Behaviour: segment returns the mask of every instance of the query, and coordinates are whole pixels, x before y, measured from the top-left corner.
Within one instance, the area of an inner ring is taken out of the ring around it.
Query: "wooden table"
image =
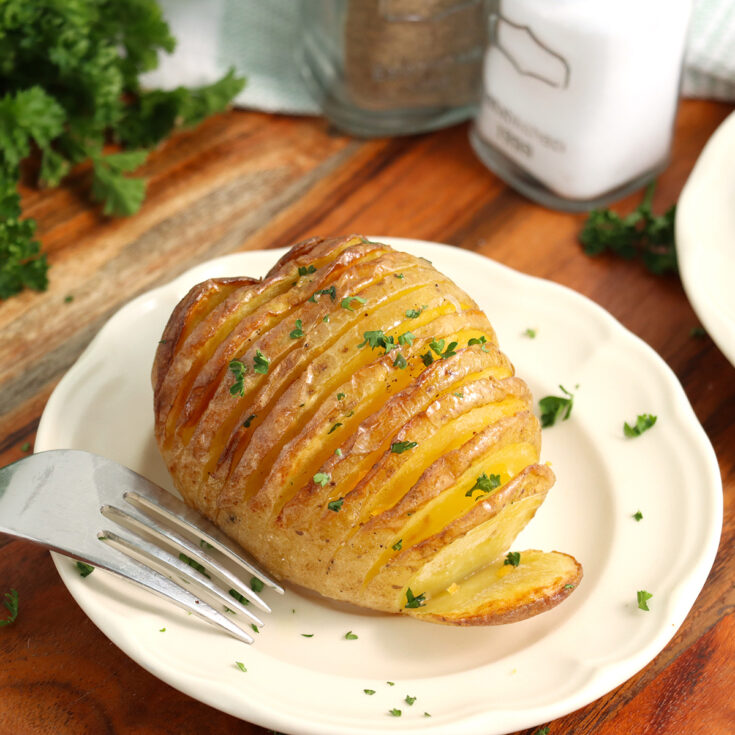
[[[680,379],[716,450],[725,484],[725,519],[720,550],[706,585],[688,618],[666,649],[638,675],[589,706],[549,724],[549,735],[573,733],[597,735],[731,733],[735,718],[735,624],[733,591],[735,518],[735,371],[709,338],[689,335],[698,322],[676,277],[652,277],[641,265],[604,257],[593,260],[583,254],[575,238],[585,217],[548,211],[523,199],[490,174],[471,153],[465,126],[411,138],[359,141],[337,134],[322,121],[231,111],[177,136],[153,154],[145,168],[149,194],[141,213],[130,219],[107,220],[88,200],[90,170],[79,168],[63,188],[51,191],[23,189],[24,213],[39,220],[38,234],[51,261],[50,286],[45,293],[26,292],[0,304],[0,466],[24,456],[23,444],[32,443],[41,412],[54,386],[109,316],[136,295],[169,280],[198,262],[232,251],[285,246],[314,234],[335,235],[354,232],[423,238],[474,250],[522,271],[570,286],[599,303],[661,354]],[[130,733],[193,735],[208,732],[256,735],[266,732],[188,698],[144,671],[104,637],[78,608],[57,576],[48,554],[35,546],[0,536],[0,595],[12,587],[19,592],[20,613],[15,624],[0,630],[0,735]],[[677,122],[673,161],[659,182],[654,205],[660,210],[675,201],[703,145],[732,107],[718,103],[689,101],[682,104]],[[639,194],[619,204],[621,210],[635,207]]]

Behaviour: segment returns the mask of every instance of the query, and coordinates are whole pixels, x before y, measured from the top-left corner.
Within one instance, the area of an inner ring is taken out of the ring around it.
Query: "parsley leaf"
[[[9,625],[16,620],[18,613],[18,593],[16,589],[11,589],[10,591],[5,593],[3,603],[4,607],[9,611],[9,617],[0,620],[0,627]]]
[[[401,334],[398,338],[398,345],[406,345],[411,346],[415,340],[415,336],[412,332],[408,331]]]
[[[238,661],[235,662],[235,663],[238,669],[242,672],[247,672],[247,669],[242,662]]]
[[[522,336],[525,336],[529,338],[534,339],[537,335],[537,330],[532,328],[526,328],[522,334]]]
[[[389,711],[390,716],[399,717],[402,715],[401,709],[394,708]]]
[[[657,422],[657,416],[649,414],[642,414],[637,416],[636,423],[632,426],[625,422],[623,428],[624,436],[631,438],[637,437],[652,427]]]
[[[402,273],[398,274],[394,274],[394,277],[401,279],[405,278],[404,274]]]
[[[299,266],[298,271],[298,275],[301,277],[310,274],[315,273],[317,269],[316,269],[314,265],[307,266]]]
[[[249,600],[240,593],[234,589],[229,589],[228,592],[231,596],[243,605],[250,605]]]
[[[456,355],[455,349],[458,345],[457,341],[450,342],[445,351],[444,348],[445,342],[444,338],[439,340],[435,340],[430,343],[430,347],[440,358],[444,359]]]
[[[539,407],[541,411],[541,421],[542,427],[552,426],[558,421],[566,420],[570,417],[573,406],[574,395],[560,385],[560,389],[566,394],[566,397],[552,396],[548,396],[539,400]]]
[[[79,573],[82,578],[86,577],[90,575],[95,569],[95,567],[80,561],[76,561],[76,566]]]
[[[632,515],[632,519],[633,518],[638,522],[639,522],[643,519],[643,515],[641,511],[639,510],[634,514]]]
[[[625,259],[640,257],[651,272],[658,274],[678,270],[675,242],[674,223],[676,206],[672,206],[662,215],[653,215],[651,207],[656,182],[652,182],[647,188],[643,200],[637,209],[627,216],[621,216],[609,210],[593,210],[589,215],[579,236],[585,253],[591,256],[595,256],[607,251],[611,252]]]
[[[248,368],[242,361],[235,359],[229,362],[229,370],[233,373],[235,380],[230,388],[230,394],[244,396],[244,378]]]
[[[250,588],[256,593],[260,593],[264,588],[264,582],[257,577],[253,576],[250,580]]]
[[[416,697],[407,695],[405,698],[405,702],[410,706],[412,706],[416,700]]]
[[[190,566],[199,572],[206,577],[211,579],[210,575],[207,572],[205,567],[195,560],[189,557],[183,553],[179,553],[178,558],[182,561]]]
[[[314,637],[314,634],[303,634],[302,632],[301,636],[307,638],[309,638]]]
[[[486,473],[482,473],[477,479],[475,484],[465,494],[466,497],[472,497],[472,493],[476,490],[480,490],[482,493],[486,494],[497,488],[501,485],[501,479],[499,474],[492,474],[488,477]],[[477,499],[479,500],[482,496],[481,494]]]
[[[269,367],[269,362],[268,358],[264,356],[262,352],[257,348],[254,358],[254,365],[253,369],[255,373],[263,374],[267,374]]]
[[[324,289],[318,290],[312,294],[308,301],[315,303],[317,302],[317,297],[321,295],[329,295],[332,301],[336,301],[336,287],[337,286],[333,285],[329,287]]]
[[[253,630],[255,633],[259,633],[259,629],[257,625],[251,623],[250,626]]]
[[[421,314],[423,310],[427,308],[425,305],[420,308],[416,309],[410,309],[405,311],[406,318],[410,319],[414,319],[418,318]]]
[[[344,393],[338,393],[336,397],[338,401],[344,399],[346,394]]]
[[[401,441],[392,443],[390,449],[391,453],[400,454],[408,450],[415,448],[418,444],[417,442],[407,441]]]
[[[363,332],[363,341],[357,346],[359,350],[366,345],[370,345],[371,349],[383,348],[386,354],[397,347],[394,340],[393,336],[385,335],[383,330],[371,330]]]
[[[331,478],[329,474],[321,472],[317,472],[313,477],[313,481],[318,484],[324,487],[330,482]]]
[[[400,369],[405,369],[408,365],[407,361],[403,355],[399,352],[396,357],[393,363],[393,366]]]
[[[346,297],[347,298],[342,299],[340,306],[345,309],[352,311],[354,310],[350,302],[358,302],[358,304],[366,304],[366,299],[356,296]]]
[[[430,366],[434,361],[434,359],[430,351],[427,351],[427,353],[421,355],[421,358],[425,366]]]
[[[358,636],[350,631],[349,631],[345,634],[344,638],[347,640],[354,640],[358,639]]]
[[[344,497],[340,497],[339,499],[332,501],[328,503],[328,509],[335,512],[339,512],[342,506],[344,501]]]
[[[402,539],[399,539],[391,548],[396,551],[401,550],[402,548]]]
[[[243,427],[248,428],[249,428],[252,422],[258,416],[255,414],[251,414],[243,423]]]
[[[424,592],[416,596],[415,597],[410,588],[407,588],[406,595],[406,600],[405,608],[412,609],[418,608],[425,605],[426,601]]]
[[[637,593],[637,600],[638,608],[644,611],[650,611],[650,610],[647,604],[647,601],[652,598],[652,594],[644,590],[638,590]]]
[[[691,337],[700,338],[706,337],[707,333],[705,329],[700,325],[698,325],[691,328],[689,333]]]
[[[508,552],[504,560],[504,565],[510,565],[516,567],[519,565],[521,556],[520,552]]]
[[[328,434],[330,434],[334,432],[337,428],[343,425],[341,422],[336,422],[330,429],[328,432]]]
[[[376,692],[375,690],[369,689],[365,689],[363,690],[366,695],[370,695],[371,696],[375,694]]]
[[[291,339],[298,339],[304,336],[302,321],[300,318],[295,321],[295,329],[292,330],[289,335]]]
[[[21,446],[21,451],[25,452],[29,452],[31,448],[30,442],[24,442]]]

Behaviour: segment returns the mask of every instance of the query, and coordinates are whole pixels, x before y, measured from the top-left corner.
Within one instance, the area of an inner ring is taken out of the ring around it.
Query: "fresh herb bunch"
[[[156,67],[159,51],[171,52],[176,44],[155,0],[52,0],[43,4],[21,0],[3,0],[0,4],[0,299],[5,299],[26,287],[38,290],[46,289],[48,264],[34,235],[35,221],[21,218],[20,198],[17,191],[21,161],[35,151],[40,156],[39,183],[48,186],[57,186],[73,165],[91,158],[93,171],[92,196],[103,204],[104,214],[131,215],[139,210],[145,195],[145,180],[126,176],[144,163],[148,150],[169,135],[177,125],[193,125],[221,109],[242,89],[245,80],[236,78],[232,70],[214,84],[194,89],[180,87],[169,91],[140,89],[139,75]],[[126,150],[108,155],[102,151],[106,143],[116,143]]]
[[[672,205],[663,215],[654,215],[651,208],[655,185],[655,180],[647,188],[641,204],[629,215],[623,217],[608,209],[591,211],[579,237],[586,254],[593,256],[609,251],[627,259],[640,257],[651,272],[658,274],[678,270],[675,242],[674,225],[676,205]]]

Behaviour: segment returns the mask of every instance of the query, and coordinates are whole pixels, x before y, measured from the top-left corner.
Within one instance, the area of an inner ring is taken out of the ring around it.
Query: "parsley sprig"
[[[568,391],[560,384],[559,387],[566,396],[549,396],[542,398],[539,402],[539,407],[541,411],[541,423],[543,427],[553,426],[558,421],[562,421],[566,420],[570,417],[573,406],[574,394]]]
[[[178,126],[190,126],[223,109],[245,84],[230,71],[216,83],[198,88],[178,87],[172,90],[142,90],[138,77],[157,66],[159,51],[172,52],[176,43],[155,0],[107,0],[102,7],[94,0],[54,3],[28,3],[23,0],[4,0],[3,7],[2,64],[0,68],[0,278],[0,299],[5,299],[27,287],[40,291],[46,289],[48,264],[34,235],[35,221],[22,218],[17,186],[20,179],[20,162],[36,150],[39,162],[37,180],[48,186],[57,186],[75,165],[91,158],[93,198],[102,202],[105,215],[131,215],[139,209],[145,195],[145,180],[126,175],[140,167],[151,150]],[[111,140],[128,150],[105,155],[102,149]]]
[[[477,479],[475,484],[465,494],[466,497],[472,497],[473,492],[476,490],[480,490],[481,494],[475,500],[479,500],[486,494],[499,487],[501,483],[500,475],[496,474],[491,474],[489,477],[486,473],[482,473]]]
[[[424,606],[426,602],[424,592],[418,595],[414,595],[411,589],[407,587],[406,594],[406,601],[405,608],[412,609],[418,608]]]
[[[637,416],[636,423],[632,426],[625,421],[623,428],[624,435],[629,438],[634,438],[639,436],[653,426],[657,420],[657,416],[650,414],[642,414]]]
[[[579,237],[586,254],[593,256],[609,251],[625,259],[641,258],[646,266],[652,273],[659,274],[678,270],[675,242],[674,225],[676,205],[672,205],[663,215],[654,215],[651,207],[656,182],[652,182],[646,189],[642,203],[628,216],[621,216],[608,209],[591,211]]]

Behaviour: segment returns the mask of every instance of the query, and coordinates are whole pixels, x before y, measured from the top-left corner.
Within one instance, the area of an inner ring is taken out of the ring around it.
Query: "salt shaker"
[[[602,206],[642,186],[667,165],[678,101],[683,56],[692,0],[521,0],[493,0],[489,14],[489,41],[484,60],[482,101],[469,137],[477,154],[488,167],[524,195],[551,208],[576,212]]]
[[[446,126],[473,116],[479,99],[482,59],[486,41],[487,0],[310,0],[303,3],[300,60],[304,78],[327,118],[347,132],[365,136],[409,134]]]

